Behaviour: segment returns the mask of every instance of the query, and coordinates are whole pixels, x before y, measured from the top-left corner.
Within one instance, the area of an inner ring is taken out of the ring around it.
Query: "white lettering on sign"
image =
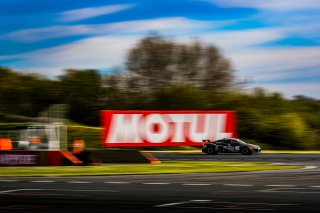
[[[189,115],[190,123],[190,127],[189,136],[191,141],[201,141],[205,138],[213,138],[215,131],[216,128],[215,121],[217,121],[216,116],[218,115],[203,114],[199,115],[195,114],[191,114]]]
[[[9,154],[2,154],[4,155],[0,155],[0,164],[5,165],[35,165],[39,162],[36,161],[38,160],[37,155],[27,155]]]
[[[185,124],[185,114],[169,114],[168,116],[170,117],[171,121],[173,124],[174,125],[173,128],[172,142],[184,142],[185,140],[184,130]]]
[[[159,144],[166,142],[176,143],[176,144],[190,141],[197,143],[202,143],[202,140],[207,139],[213,140],[226,137],[231,137],[234,133],[226,131],[227,114],[221,113],[178,114],[153,113],[147,114],[112,114],[110,124],[105,140],[105,144],[112,143],[132,143],[141,144],[146,142],[150,143]]]
[[[139,135],[139,125],[140,119],[142,115],[140,114],[114,114],[112,117],[112,122],[110,126],[110,133],[112,134],[109,134],[107,139],[108,143],[117,143],[121,142],[125,143],[129,141],[131,142],[129,143],[142,143],[142,140]]]
[[[140,126],[140,135],[144,138],[151,143],[160,143],[164,142],[168,139],[170,127],[169,129],[169,124],[165,119],[164,121],[164,117],[159,114],[149,114],[144,118],[144,122],[145,123]]]

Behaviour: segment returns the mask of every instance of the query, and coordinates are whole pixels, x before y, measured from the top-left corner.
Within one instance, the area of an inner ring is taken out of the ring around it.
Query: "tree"
[[[90,125],[99,125],[99,120],[100,100],[102,92],[101,81],[101,77],[96,70],[86,70],[66,69],[64,75],[60,77],[62,87],[64,104],[65,103],[69,105],[69,118],[74,121],[85,124]]]
[[[32,117],[36,117],[40,111],[46,108],[51,104],[55,103],[59,103],[59,97],[60,93],[58,81],[50,80],[43,77],[37,74],[27,73],[21,73],[15,72],[7,68],[0,67],[0,77],[1,81],[0,88],[0,111],[5,114],[9,114],[22,115]]]
[[[155,109],[168,110],[204,110],[209,108],[210,104],[207,95],[203,92],[200,91],[192,86],[188,85],[178,85],[159,90],[155,95],[155,99],[153,104]]]
[[[224,57],[216,46],[203,44],[195,40],[189,44],[180,44],[165,38],[158,35],[152,35],[144,38],[133,48],[129,50],[126,63],[129,74],[128,83],[131,89],[133,88],[147,94],[152,94],[162,88],[174,85],[189,84],[203,91],[212,92],[224,91],[229,88],[233,87],[234,80],[233,71],[230,61]]]

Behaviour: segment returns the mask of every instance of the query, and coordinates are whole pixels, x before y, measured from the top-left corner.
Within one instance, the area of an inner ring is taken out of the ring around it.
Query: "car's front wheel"
[[[251,150],[247,147],[243,147],[242,150],[242,154],[244,155],[248,155],[252,154]]]

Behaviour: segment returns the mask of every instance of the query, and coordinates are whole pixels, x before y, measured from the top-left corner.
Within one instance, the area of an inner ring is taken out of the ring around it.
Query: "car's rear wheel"
[[[247,147],[243,147],[241,152],[242,152],[243,155],[248,155],[252,154],[251,150]]]
[[[217,154],[217,153],[214,148],[210,147],[207,149],[207,154],[212,155],[213,154]]]

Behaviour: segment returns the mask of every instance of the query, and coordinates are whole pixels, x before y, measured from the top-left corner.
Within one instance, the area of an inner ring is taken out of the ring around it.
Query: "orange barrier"
[[[71,162],[72,162],[72,165],[81,165],[84,163],[76,157],[71,153],[68,151],[60,151],[61,154],[67,159]]]
[[[148,159],[151,164],[160,164],[161,162],[161,161],[149,152],[144,151],[140,151],[141,154]]]
[[[9,138],[0,138],[0,150],[12,150],[13,146],[12,144],[12,140]]]
[[[75,154],[79,154],[84,151],[84,140],[80,139],[75,139],[77,140],[73,140],[72,145],[72,153]]]
[[[46,165],[49,166],[59,166],[66,165],[64,166],[70,165],[68,166],[77,165],[83,165],[83,162],[81,161],[70,152],[68,151],[47,151],[46,154]]]

